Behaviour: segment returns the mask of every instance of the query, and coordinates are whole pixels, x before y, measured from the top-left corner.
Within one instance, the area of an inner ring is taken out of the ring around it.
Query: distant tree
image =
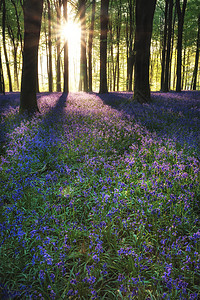
[[[145,0],[136,0],[136,21],[135,44],[135,52],[136,50],[135,59],[134,85],[134,99],[142,103],[147,103],[151,101],[150,93],[149,74],[150,50],[151,38],[152,34],[153,22],[153,18],[156,4],[156,0],[149,0],[148,2]]]
[[[176,6],[178,18],[178,32],[177,51],[177,77],[176,88],[176,92],[180,92],[181,90],[181,76],[182,58],[182,46],[183,32],[184,18],[187,2],[187,0],[183,0],[182,8],[181,10],[181,5],[180,0],[176,0]]]
[[[48,18],[48,52],[49,50],[48,59],[48,74],[49,88],[49,92],[52,92],[53,90],[53,75],[52,58],[52,41],[51,24],[51,5],[50,0],[47,0]]]
[[[6,64],[7,72],[9,83],[9,90],[11,93],[13,89],[12,86],[12,82],[10,68],[10,64],[8,58],[7,50],[6,45],[6,4],[5,0],[2,0],[2,31],[3,45],[4,53]]]
[[[170,66],[171,54],[172,34],[172,27],[173,7],[173,0],[166,0],[165,3],[165,17],[164,36],[164,40],[162,54],[162,64],[161,83],[161,90],[164,92],[168,92],[170,88]]]
[[[109,17],[108,13],[109,5],[109,0],[101,0],[101,4],[100,23],[101,28],[100,39],[100,93],[106,93],[108,92],[107,81],[107,41],[108,23]]]
[[[87,64],[86,47],[86,4],[87,0],[79,0],[78,3],[78,8],[80,20],[81,28],[81,44],[80,63],[80,75],[79,90],[87,92],[88,90],[87,68]]]
[[[195,60],[195,64],[193,74],[191,88],[194,90],[196,90],[197,76],[198,70],[199,58],[200,42],[200,15],[199,13],[198,21],[198,25],[197,42],[196,51]]]
[[[38,50],[40,34],[42,14],[43,8],[43,0],[25,0],[24,3],[24,47],[23,56],[22,79],[21,85],[20,106],[20,112],[26,111],[29,113],[33,113],[38,111],[37,100],[36,96],[37,88],[38,59]]]
[[[61,58],[60,60],[61,50],[60,33],[61,32],[57,32],[56,41],[56,88],[57,92],[60,92],[61,90]],[[54,0],[54,4],[56,9],[56,16],[57,20],[58,28],[60,28],[61,22],[61,14],[62,0]]]
[[[128,91],[132,91],[133,89],[133,70],[135,59],[134,43],[135,25],[135,10],[136,0],[128,0],[128,10],[127,14],[128,14],[126,26],[126,35],[127,55],[127,89]]]
[[[0,50],[0,93],[5,93],[5,86],[4,81],[3,70],[2,66],[1,51],[1,47]]]
[[[96,4],[96,0],[92,0],[92,12],[91,21],[89,29],[88,47],[88,77],[89,91],[92,91],[92,50],[93,42],[94,30],[95,14]]]
[[[69,69],[68,52],[68,42],[67,38],[66,38],[64,46],[64,86],[63,91],[64,93],[68,93],[69,91]],[[63,15],[66,25],[68,20],[67,13],[67,1],[69,0],[63,0]]]

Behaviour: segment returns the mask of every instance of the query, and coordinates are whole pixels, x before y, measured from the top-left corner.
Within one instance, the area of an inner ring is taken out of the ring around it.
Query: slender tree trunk
[[[0,49],[0,93],[6,94],[5,93],[5,86],[4,81],[3,70],[2,66],[1,51],[1,47]]]
[[[119,91],[119,87],[120,73],[120,67],[119,63],[120,53],[120,42],[121,26],[121,11],[122,9],[121,0],[120,0],[118,8],[118,13],[117,15],[118,17],[116,21],[117,21],[116,34],[117,32],[117,46],[116,63],[116,68],[117,70],[116,69],[117,77],[117,91]]]
[[[7,72],[9,83],[9,90],[11,93],[13,89],[12,86],[12,82],[10,70],[10,66],[9,62],[8,57],[6,46],[5,30],[6,22],[6,9],[5,0],[3,0],[2,5],[3,5],[2,22],[2,28],[3,44],[4,53],[6,64]]]
[[[111,85],[110,89],[111,91],[115,91],[116,81],[116,71],[114,57],[114,45],[112,41],[113,41],[113,27],[111,19],[109,22],[109,26],[110,40],[111,41],[110,46],[110,56],[111,70],[112,70],[111,74],[112,78],[112,82],[113,86]]]
[[[18,28],[17,32],[18,30],[17,34],[20,41],[21,46],[21,50],[23,53],[23,43],[22,34],[22,30],[20,25],[19,16],[16,4],[16,1],[15,0],[11,0],[12,3],[14,7],[15,11],[16,18],[17,22],[17,30]]]
[[[108,13],[109,5],[109,0],[101,0],[101,10],[100,21],[101,25],[100,44],[100,93],[106,93],[108,92],[107,81],[107,41],[108,23],[109,17]]]
[[[173,7],[173,0],[169,0],[169,4],[168,17],[168,24],[167,41],[167,47],[166,60],[164,74],[165,72],[163,86],[163,90],[164,92],[168,92],[170,88],[170,66],[171,50],[171,46],[172,40],[171,42],[172,30],[172,25]]]
[[[166,53],[167,37],[168,21],[168,13],[169,1],[167,0],[165,0],[165,22],[164,29],[163,44],[162,53],[161,70],[161,91],[165,90],[164,89],[165,74],[166,62]]]
[[[48,54],[49,60],[49,65],[48,63],[49,67],[48,77],[49,83],[49,92],[52,92],[53,90],[53,78],[52,61],[52,42],[51,25],[51,9],[50,2],[51,1],[47,0],[48,12],[48,44],[49,56]]]
[[[156,0],[149,0],[148,3],[144,0],[136,0],[136,22],[135,45],[136,53],[135,62],[134,85],[134,99],[141,103],[150,102],[151,100],[150,94],[149,73],[150,49],[152,31],[153,23],[153,18],[156,4]]]
[[[60,92],[61,90],[61,66],[60,62],[61,48],[60,39],[60,35],[58,32],[56,43],[57,62],[56,63],[56,76],[57,80],[56,84],[57,88],[57,92]],[[59,0],[57,4],[56,5],[57,18],[57,22],[58,26],[60,26],[61,20],[61,0]]]
[[[181,89],[183,90],[184,89],[185,79],[185,74],[186,76],[185,71],[186,57],[186,47],[184,47],[183,54],[183,59],[182,72],[182,76]]]
[[[87,70],[87,65],[86,46],[86,19],[85,15],[86,11],[86,0],[79,0],[79,11],[81,27],[81,46],[80,65],[80,77],[79,90],[87,92],[88,90]]]
[[[96,0],[93,0],[92,3],[92,13],[91,22],[89,30],[88,48],[88,72],[89,90],[91,93],[92,89],[92,50],[93,42],[94,28],[95,14]]]
[[[172,68],[172,60],[173,56],[174,44],[174,33],[176,18],[176,6],[175,6],[173,18],[172,30],[171,41],[171,52],[170,57],[169,72],[169,77],[171,80]],[[169,90],[171,87],[171,82],[169,82]]]
[[[180,0],[176,0],[176,5],[178,16],[178,33],[177,52],[177,79],[176,88],[176,92],[181,92],[181,76],[182,58],[182,43],[183,31],[184,19],[185,11],[187,3],[187,0],[184,0],[183,2],[182,11],[181,9]]]
[[[18,42],[15,37],[13,31],[12,27],[8,24],[7,26],[10,39],[11,39],[13,47],[12,51],[14,59],[14,64],[13,62],[14,68],[14,80],[16,84],[17,91],[19,91],[19,85],[18,74],[17,57]]]
[[[129,24],[127,30],[127,38],[126,36],[127,42],[127,83],[127,87],[130,92],[133,90],[133,69],[135,61],[135,52],[133,40],[134,39],[135,23],[135,17],[134,19],[135,11],[135,1],[137,0],[129,0],[128,4],[129,10]],[[129,31],[128,29],[129,27]]]
[[[38,60],[38,50],[40,34],[42,14],[43,8],[43,0],[26,0],[24,7],[24,48],[23,57],[22,80],[21,84],[20,107],[20,112],[27,111],[28,113],[32,113],[38,111],[37,100],[36,96],[37,88],[37,82]]]
[[[68,42],[66,38],[64,46],[64,87],[63,91],[64,93],[68,93],[69,91],[69,71],[68,54]],[[69,0],[63,0],[63,9],[64,19],[67,24],[68,17],[67,16],[67,1]]]
[[[198,27],[197,42],[196,52],[195,59],[195,64],[193,73],[192,84],[192,89],[195,90],[196,90],[197,78],[198,68],[199,60],[199,56],[200,40],[200,16],[199,14],[198,21]]]
[[[175,90],[176,84],[176,76],[177,62],[177,49],[175,49],[175,58],[174,67],[174,71],[173,86],[173,90]]]
[[[190,59],[190,49],[188,49],[187,54],[187,60],[186,65],[187,63],[186,72],[185,87],[186,90],[188,90],[188,85],[189,87],[188,83],[189,73]]]

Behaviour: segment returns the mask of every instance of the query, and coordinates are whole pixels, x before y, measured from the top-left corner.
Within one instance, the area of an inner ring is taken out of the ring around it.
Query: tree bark
[[[88,90],[87,68],[87,64],[86,47],[86,19],[85,15],[86,9],[86,0],[79,0],[79,11],[81,27],[81,46],[80,65],[80,77],[79,90],[87,92]]]
[[[26,0],[24,4],[24,48],[23,57],[22,80],[21,84],[20,107],[20,112],[26,111],[30,114],[39,111],[37,104],[36,91],[37,93],[37,81],[38,59],[38,51],[40,34],[42,14],[43,8],[43,0]]]
[[[119,91],[120,74],[120,67],[119,63],[120,53],[120,42],[121,26],[121,20],[122,16],[121,13],[122,9],[122,5],[121,0],[120,0],[118,8],[117,18],[116,22],[117,22],[116,30],[117,36],[117,51],[116,58],[117,78],[117,91]]]
[[[178,33],[177,52],[177,79],[176,88],[176,92],[181,92],[181,76],[182,58],[182,42],[183,32],[184,18],[187,2],[187,0],[184,0],[183,2],[182,11],[181,9],[180,0],[176,0],[176,5],[178,16]]]
[[[14,64],[13,62],[14,68],[14,80],[16,84],[17,91],[19,91],[19,85],[18,74],[17,57],[18,42],[15,37],[13,31],[12,27],[8,24],[7,26],[10,39],[11,39],[13,47],[12,51],[14,59]]]
[[[164,74],[163,91],[164,92],[168,92],[170,88],[170,66],[171,50],[171,46],[172,40],[171,42],[172,32],[172,24],[173,6],[173,0],[169,0],[169,5],[168,18],[168,22],[167,39],[167,49],[166,58]]]
[[[69,91],[69,70],[68,53],[68,42],[67,38],[66,38],[64,46],[64,86],[63,91],[64,93],[68,93]],[[68,19],[67,14],[67,1],[69,0],[63,0],[63,13],[65,22],[66,24]]]
[[[200,40],[200,16],[199,14],[198,21],[198,27],[197,42],[196,52],[195,59],[195,64],[193,73],[192,84],[192,89],[195,90],[196,90],[197,78],[198,68],[199,60],[199,56]]]
[[[126,35],[127,53],[127,89],[128,91],[132,91],[133,89],[133,70],[135,59],[135,52],[133,40],[134,39],[135,19],[134,20],[135,10],[135,0],[129,0],[128,4],[129,20],[128,19],[128,15],[127,18]]]
[[[164,27],[163,44],[162,54],[161,71],[161,91],[165,90],[164,89],[165,74],[166,62],[166,53],[167,37],[168,21],[168,13],[169,1],[167,0],[165,0],[165,22]]]
[[[134,84],[134,99],[142,103],[147,103],[151,101],[150,93],[149,74],[150,49],[151,40],[153,23],[153,18],[156,4],[156,0],[152,0],[147,2],[146,0],[136,0],[136,21],[135,44],[135,48],[136,52],[135,61]]]
[[[52,92],[53,90],[53,78],[52,61],[52,46],[51,23],[51,9],[50,2],[51,1],[47,0],[48,12],[48,44],[49,56],[48,54],[49,60],[49,70],[48,74],[49,84],[49,92]]]
[[[93,0],[92,3],[92,13],[91,22],[89,30],[88,48],[88,76],[89,90],[91,93],[92,89],[92,48],[93,44],[94,26],[95,16],[96,0]]]
[[[57,33],[56,42],[56,88],[57,92],[60,92],[61,90],[61,63],[60,59],[61,51],[60,32]],[[61,0],[57,0],[59,1],[55,1],[55,3],[57,19],[58,28],[60,28],[61,22],[61,7],[62,5]]]
[[[109,5],[109,0],[101,0],[101,10],[100,21],[101,25],[100,44],[100,93],[106,93],[108,92],[107,81],[107,41],[108,23],[109,17],[108,13]]]
[[[0,93],[6,94],[5,93],[5,86],[4,81],[3,70],[2,66],[1,51],[1,47],[0,49]]]
[[[12,86],[12,81],[11,77],[10,68],[8,57],[6,46],[5,30],[6,24],[6,9],[5,0],[3,0],[2,5],[3,5],[2,22],[2,28],[3,44],[4,53],[6,64],[7,73],[9,82],[9,90],[11,93],[13,89]]]

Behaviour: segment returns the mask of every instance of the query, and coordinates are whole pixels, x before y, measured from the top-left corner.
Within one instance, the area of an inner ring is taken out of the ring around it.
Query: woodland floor
[[[19,115],[19,93],[8,93],[0,96],[0,299],[23,299],[58,300],[63,299],[152,300],[200,300],[200,185],[200,92],[187,92],[177,93],[152,93],[152,103],[143,105],[131,101],[132,93],[116,92],[101,95],[96,93],[42,93],[38,94],[38,104],[40,112],[30,118],[25,115]]]

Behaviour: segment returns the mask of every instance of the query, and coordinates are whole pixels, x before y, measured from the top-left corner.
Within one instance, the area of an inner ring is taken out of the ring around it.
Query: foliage
[[[2,127],[6,133],[6,144],[1,158],[0,247],[0,288],[2,298],[43,299],[198,299],[200,295],[199,216],[199,146],[190,147],[190,139],[183,143],[179,136],[174,140],[172,134],[183,125],[189,130],[192,137],[199,138],[199,93],[186,93],[181,96],[154,94],[153,106],[136,104],[129,107],[129,94],[110,94],[101,99],[99,95],[80,93],[67,95],[55,94],[40,94],[38,101],[42,115],[37,114],[31,120],[17,114],[18,108],[7,107],[2,112]],[[115,107],[107,106],[106,102]]]

